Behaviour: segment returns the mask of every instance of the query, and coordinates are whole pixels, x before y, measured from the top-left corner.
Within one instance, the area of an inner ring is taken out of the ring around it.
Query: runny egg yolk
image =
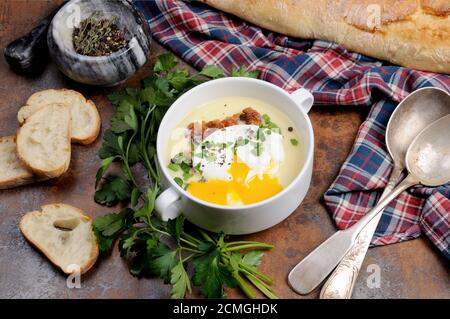
[[[190,182],[187,191],[196,197],[205,201],[222,205],[235,205],[250,204],[262,201],[273,196],[278,193],[283,189],[277,178],[263,173],[262,177],[257,175],[246,181],[250,169],[246,164],[242,162],[235,156],[233,162],[227,172],[232,176],[231,181],[212,179],[205,182],[198,181]]]

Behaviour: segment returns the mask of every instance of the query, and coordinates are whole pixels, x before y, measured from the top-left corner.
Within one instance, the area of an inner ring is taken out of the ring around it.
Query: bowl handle
[[[305,111],[305,113],[308,113],[312,106],[314,101],[314,98],[312,94],[307,90],[303,88],[300,88],[290,94],[291,97],[299,107]]]
[[[155,209],[161,220],[166,221],[170,219],[174,219],[180,215],[181,211],[179,205],[176,203],[181,199],[181,195],[172,187],[170,187],[164,191],[156,198],[155,205]]]

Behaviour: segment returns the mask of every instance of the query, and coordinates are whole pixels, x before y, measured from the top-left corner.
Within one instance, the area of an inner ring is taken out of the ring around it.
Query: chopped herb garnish
[[[179,153],[175,156],[172,158],[171,162],[176,164],[180,164],[184,162],[187,162],[187,160],[184,154],[184,153],[181,152]]]
[[[168,166],[168,168],[172,170],[173,171],[178,171],[180,167],[179,166],[179,165],[174,163],[170,163]]]
[[[194,175],[189,172],[183,172],[183,180],[187,182],[187,181]]]
[[[257,132],[257,140],[263,142],[264,142],[266,138],[265,135],[263,128],[260,127]]]
[[[185,162],[183,162],[179,164],[180,169],[184,172],[182,173],[189,173],[191,168],[191,166]]]
[[[299,143],[300,142],[296,139],[290,139],[290,141],[293,146],[297,146]]]
[[[194,168],[198,173],[202,173],[201,164],[202,163],[198,163]]]
[[[236,148],[237,147],[243,146],[249,143],[249,139],[245,139],[241,138],[237,140],[235,144],[236,144]]]
[[[256,156],[261,156],[261,155],[263,151],[263,147],[262,143],[258,142],[255,147],[251,152]]]
[[[179,185],[181,187],[183,187],[184,183],[182,179],[178,177],[175,177],[174,179],[175,183]]]
[[[277,124],[271,121],[270,117],[266,114],[264,114],[263,113],[262,118],[264,122],[260,127],[263,128],[269,129],[280,134],[281,134],[281,130]]]

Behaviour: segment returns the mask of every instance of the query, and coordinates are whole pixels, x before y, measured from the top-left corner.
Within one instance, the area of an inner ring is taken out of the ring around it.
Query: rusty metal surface
[[[26,243],[18,229],[18,223],[22,214],[51,202],[63,202],[77,206],[92,215],[97,216],[113,210],[97,205],[93,200],[95,172],[100,162],[96,154],[101,142],[101,137],[90,146],[73,146],[72,160],[69,172],[59,179],[0,192],[0,298],[168,298],[170,288],[157,279],[136,279],[129,274],[125,263],[114,248],[111,255],[101,257],[93,269],[82,277],[82,289],[67,289],[65,276],[48,262],[39,252]],[[329,107],[313,107],[310,114],[315,132],[316,144],[314,171],[312,185],[302,205],[284,222],[268,230],[244,237],[249,240],[264,241],[275,245],[274,249],[266,254],[261,267],[262,271],[272,276],[275,282],[275,290],[281,298],[302,298],[291,291],[287,284],[287,275],[291,268],[315,247],[335,231],[335,227],[321,202],[322,195],[338,173],[340,166],[350,150],[359,126],[368,112],[357,108],[339,108]],[[354,290],[354,298],[450,298],[450,273],[449,264],[436,250],[425,237],[408,242],[370,249]],[[0,63],[0,136],[14,134],[17,127],[16,114],[18,109],[33,92],[48,88],[72,88],[78,90],[94,101],[99,108],[105,129],[113,110],[106,98],[107,94],[115,90],[82,86],[67,79],[51,63],[41,76],[31,79],[14,74],[1,56]],[[0,1],[0,47],[1,51],[12,40],[24,34],[60,1],[13,1]],[[366,271],[370,264],[377,264],[381,270],[381,288],[369,288],[366,282],[371,273]],[[137,85],[139,79],[149,73],[150,67],[146,66],[135,76],[122,86]],[[154,43],[152,50],[152,59],[165,50]],[[243,297],[239,292],[229,291],[230,297]],[[303,298],[318,298],[317,291]],[[200,297],[195,292],[191,297]]]

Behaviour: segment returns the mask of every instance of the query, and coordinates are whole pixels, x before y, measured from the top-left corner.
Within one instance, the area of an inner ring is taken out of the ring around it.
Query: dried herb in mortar
[[[87,18],[81,21],[80,25],[73,30],[73,44],[75,51],[79,54],[90,56],[107,56],[128,46],[128,42],[126,38],[127,30],[119,28],[116,23],[118,18],[114,16],[110,18],[102,18],[103,14],[99,11],[95,11]]]

